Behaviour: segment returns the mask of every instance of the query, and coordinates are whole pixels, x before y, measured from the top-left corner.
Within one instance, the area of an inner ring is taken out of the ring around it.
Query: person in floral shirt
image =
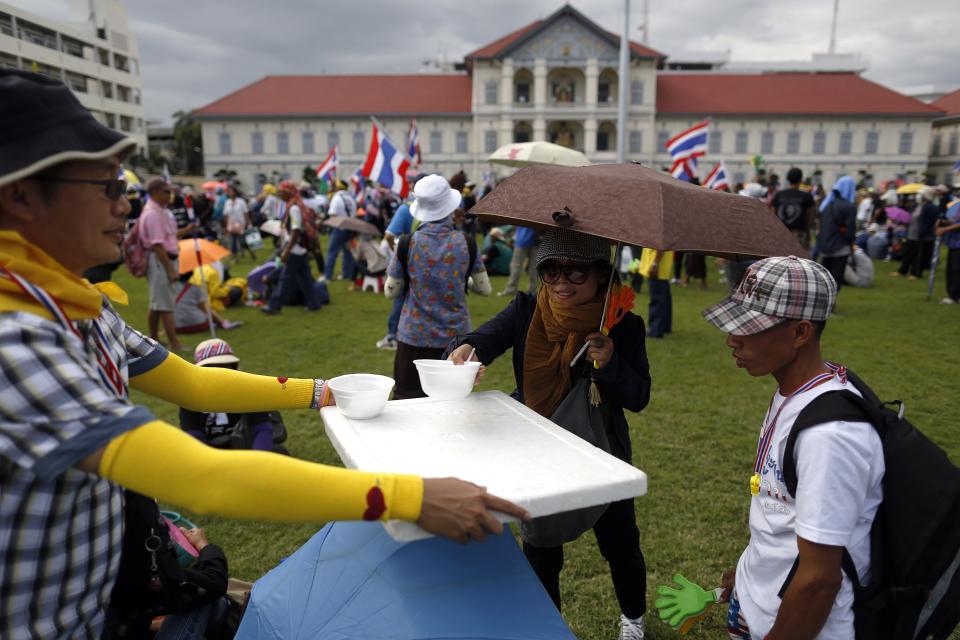
[[[413,361],[419,359],[440,359],[451,337],[471,331],[471,323],[466,301],[466,287],[481,295],[490,295],[491,287],[481,257],[475,249],[471,252],[469,243],[475,243],[475,239],[456,229],[451,215],[461,206],[461,195],[440,175],[430,175],[418,181],[414,190],[415,201],[411,206],[411,212],[420,225],[412,236],[401,240],[408,242],[406,250],[399,247],[388,268],[385,292],[388,298],[395,298],[407,291],[398,326],[394,373],[396,384],[395,399],[425,397]],[[475,256],[471,265],[471,253]]]

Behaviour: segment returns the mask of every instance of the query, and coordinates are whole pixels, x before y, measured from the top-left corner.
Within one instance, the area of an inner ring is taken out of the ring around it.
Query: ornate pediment
[[[582,63],[591,58],[616,62],[619,56],[618,44],[614,44],[614,38],[589,21],[573,14],[562,14],[555,17],[501,54],[502,57],[511,57],[515,60],[522,61],[544,58],[552,62]]]

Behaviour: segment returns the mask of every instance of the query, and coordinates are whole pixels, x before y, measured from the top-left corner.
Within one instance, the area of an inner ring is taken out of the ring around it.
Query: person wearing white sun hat
[[[425,397],[413,361],[419,359],[439,359],[451,337],[470,331],[471,326],[466,301],[466,288],[482,295],[489,295],[491,289],[489,279],[476,248],[475,238],[456,229],[451,216],[461,205],[461,196],[441,175],[429,175],[419,180],[414,189],[415,200],[411,207],[411,214],[421,223],[413,235],[399,238],[396,253],[388,268],[385,295],[392,299],[407,291],[398,326],[394,373],[397,399]]]

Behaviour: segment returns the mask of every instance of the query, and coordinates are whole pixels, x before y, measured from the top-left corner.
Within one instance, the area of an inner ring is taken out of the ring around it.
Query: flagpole
[[[624,0],[624,22],[620,46],[619,82],[617,138],[617,163],[625,163],[625,154],[627,115],[627,106],[626,93],[629,86],[629,49],[630,45],[629,36],[629,26],[630,0]]]

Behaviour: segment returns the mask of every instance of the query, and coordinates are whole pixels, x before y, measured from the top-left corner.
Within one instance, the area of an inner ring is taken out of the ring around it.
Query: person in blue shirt
[[[529,279],[528,292],[531,296],[537,293],[539,277],[536,270],[535,259],[540,243],[540,234],[532,228],[517,226],[515,230],[513,254],[510,266],[510,273],[507,284],[504,290],[497,295],[502,296],[515,296],[518,290],[520,278],[524,268],[524,263],[526,260]]]
[[[408,204],[404,202],[399,206],[385,232],[385,237],[392,252],[395,252],[397,239],[404,234],[408,235],[412,233],[414,219],[412,215]],[[400,316],[406,296],[404,293],[393,299],[391,311],[387,321],[387,332],[385,336],[376,342],[376,348],[394,351],[398,348],[396,338]]]

